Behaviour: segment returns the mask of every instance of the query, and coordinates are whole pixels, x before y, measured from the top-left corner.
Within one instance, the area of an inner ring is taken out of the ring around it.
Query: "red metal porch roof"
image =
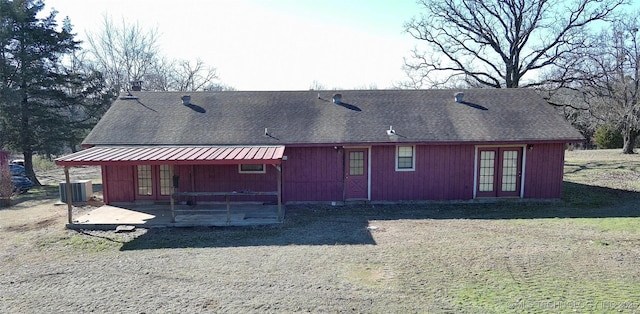
[[[135,165],[140,164],[208,165],[239,164],[280,164],[284,152],[285,146],[269,146],[260,145],[256,146],[120,146],[116,147],[110,146],[97,146],[55,159],[56,164],[60,166],[119,164]]]

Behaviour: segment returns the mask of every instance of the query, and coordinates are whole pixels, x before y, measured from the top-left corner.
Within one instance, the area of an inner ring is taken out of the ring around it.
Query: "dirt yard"
[[[639,156],[624,156],[612,151],[595,152],[568,152],[565,182],[565,197],[562,201],[545,203],[461,204],[333,207],[327,206],[289,206],[285,225],[272,227],[232,228],[139,229],[131,233],[65,230],[66,206],[53,206],[55,199],[33,199],[28,195],[14,207],[0,211],[0,313],[87,312],[182,313],[186,312],[277,313],[301,312],[402,313],[408,312],[463,313],[565,313],[605,312],[638,313],[640,308],[640,189],[635,189],[640,168]]]

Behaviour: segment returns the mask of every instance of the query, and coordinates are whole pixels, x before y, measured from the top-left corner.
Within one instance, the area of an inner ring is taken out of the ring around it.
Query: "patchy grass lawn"
[[[620,150],[581,150],[577,151],[568,151],[565,160],[565,181],[570,182],[626,191],[640,192],[640,158],[637,154],[631,155],[620,154]]]
[[[246,228],[187,228],[139,230],[126,234],[93,231],[77,232],[62,229],[64,214],[56,216],[62,208],[51,208],[51,215],[60,221],[58,225],[14,221],[12,226],[3,225],[3,217],[17,212],[0,211],[0,234],[5,241],[0,247],[0,312],[28,312],[34,309],[57,312],[122,311],[145,312],[361,312],[384,313],[428,312],[443,313],[640,313],[640,220],[639,157],[622,155],[615,151],[575,151],[566,153],[565,198],[557,202],[512,202],[493,204],[428,204],[336,207],[324,206],[288,206],[286,223],[281,226]]]

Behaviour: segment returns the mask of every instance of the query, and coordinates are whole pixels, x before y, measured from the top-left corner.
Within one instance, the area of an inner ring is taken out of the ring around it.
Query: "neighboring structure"
[[[177,92],[134,92],[117,100],[83,142],[88,149],[57,159],[56,163],[63,166],[102,165],[104,201],[108,203],[151,201],[168,201],[172,186],[176,185],[182,202],[224,201],[226,192],[244,196],[233,199],[240,201],[275,201],[279,197],[284,202],[342,202],[352,200],[383,202],[438,200],[465,200],[506,197],[540,199],[561,198],[565,144],[585,139],[532,89],[469,89],[459,93],[449,90],[379,90],[345,91],[193,92],[189,95]]]
[[[11,205],[11,196],[13,192],[14,185],[13,184],[9,166],[9,161],[10,151],[5,151],[0,149],[0,208],[7,207]]]
[[[1,166],[3,170],[5,170],[9,171],[9,161],[10,153],[9,151],[1,150],[0,148],[0,168]]]

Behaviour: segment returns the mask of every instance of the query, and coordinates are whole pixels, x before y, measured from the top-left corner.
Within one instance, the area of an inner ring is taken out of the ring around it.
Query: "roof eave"
[[[112,165],[224,165],[255,164],[269,164],[276,165],[281,164],[285,146],[258,146],[245,145],[241,146],[98,146],[55,159],[57,166]]]

